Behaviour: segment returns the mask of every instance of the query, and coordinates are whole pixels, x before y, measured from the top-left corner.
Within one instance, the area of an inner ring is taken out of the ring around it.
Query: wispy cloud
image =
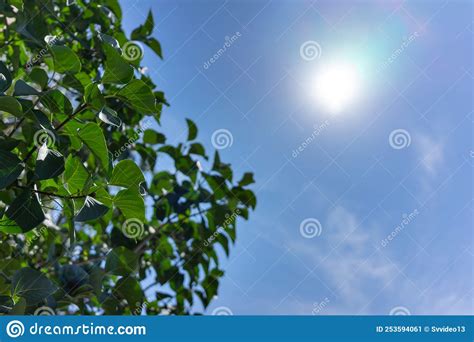
[[[442,166],[444,159],[444,147],[443,143],[436,140],[428,136],[424,135],[421,135],[417,138],[418,142],[418,148],[419,158],[422,162],[423,169],[430,177],[434,177],[438,174],[439,170]]]

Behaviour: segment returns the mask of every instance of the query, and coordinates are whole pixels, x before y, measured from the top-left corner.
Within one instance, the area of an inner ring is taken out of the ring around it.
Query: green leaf
[[[239,180],[238,186],[242,187],[248,185],[255,183],[253,176],[253,173],[246,172],[248,173],[245,173],[240,181]]]
[[[142,25],[141,25],[132,32],[131,37],[133,40],[138,39],[136,40],[141,40],[146,37],[150,35],[151,35],[152,32],[154,27],[154,22],[153,15],[151,10],[150,9],[146,20],[144,24]]]
[[[18,10],[23,11],[23,0],[10,0],[9,3],[17,8]]]
[[[188,136],[187,140],[190,141],[196,139],[198,132],[197,126],[195,124],[192,120],[188,119],[186,119],[186,120],[188,127]]]
[[[40,101],[51,113],[56,114],[64,114],[68,115],[72,114],[73,109],[71,103],[67,97],[63,93],[57,89],[53,89],[42,94]]]
[[[71,72],[72,73],[78,73],[81,69],[81,63],[78,57],[69,47],[61,45],[50,45],[51,52],[54,60],[54,69],[56,72],[63,73]]]
[[[99,110],[105,105],[105,100],[99,88],[96,83],[92,83],[85,87],[84,98],[85,103],[89,104],[92,108]]]
[[[111,178],[109,182],[110,185],[115,185],[125,187],[127,188],[132,187],[137,187],[141,183],[145,181],[144,175],[140,169],[134,161],[130,160],[122,160],[114,167]]]
[[[109,156],[104,135],[102,129],[95,123],[87,123],[83,128],[79,130],[78,135],[84,143],[99,160],[103,168],[107,171],[109,164]]]
[[[154,22],[153,15],[151,10],[150,9],[146,20],[146,21],[143,26],[143,30],[142,33],[147,36],[151,35],[154,28]]]
[[[98,219],[104,215],[108,212],[109,208],[100,202],[93,198],[88,195],[85,200],[84,205],[75,217],[75,222],[84,222]]]
[[[43,273],[30,268],[22,268],[15,273],[12,280],[12,286],[11,291],[12,297],[22,297],[26,299],[28,305],[33,305],[37,304],[56,292],[57,288]]]
[[[37,95],[41,94],[37,90],[22,80],[17,80],[15,84],[13,96],[22,96]]]
[[[144,143],[153,145],[156,144],[164,144],[166,141],[166,137],[162,134],[157,132],[152,129],[148,129],[144,131],[143,137],[143,141]]]
[[[37,158],[36,163],[35,174],[38,180],[43,180],[57,177],[63,173],[65,164],[62,154],[57,151],[48,148],[47,144],[43,144],[39,149]]]
[[[151,37],[148,38],[144,40],[144,42],[147,46],[151,48],[160,58],[163,58],[162,50],[161,45],[155,38]]]
[[[144,221],[145,217],[145,206],[144,201],[137,187],[120,190],[114,198],[114,206],[118,207],[127,220],[133,218]]]
[[[47,134],[41,136],[46,139],[48,144],[53,144],[56,138],[57,138],[56,133],[53,126],[52,125],[49,116],[45,114],[42,111],[34,109],[32,111],[34,116],[42,128],[51,131],[49,132],[43,132]]]
[[[122,18],[122,13],[119,1],[117,0],[104,0],[105,5],[112,10],[112,11],[120,21]]]
[[[68,190],[72,194],[76,194],[81,192],[84,188],[88,179],[89,179],[89,174],[79,158],[69,155],[66,161],[65,166],[64,179],[63,177],[64,183]]]
[[[24,233],[33,229],[43,222],[45,216],[42,209],[38,199],[37,195],[30,190],[26,189],[17,197],[15,199],[9,207],[5,214],[8,218],[16,222],[22,229]]]
[[[18,157],[13,153],[2,150],[0,150],[0,189],[3,189],[7,187],[15,181],[21,173],[23,169],[23,165]]]
[[[138,255],[122,246],[113,249],[107,256],[105,268],[107,272],[116,275],[126,276],[130,276],[130,274],[135,273],[138,267]]]
[[[46,71],[41,68],[37,67],[33,67],[31,71],[28,76],[29,80],[37,84],[42,88],[40,89],[44,89],[47,87],[48,83],[48,76],[46,72]]]
[[[118,116],[116,111],[108,107],[103,107],[97,115],[100,120],[107,124],[112,125],[118,127],[120,127],[122,123],[121,119]]]
[[[117,282],[113,291],[115,296],[119,298],[124,298],[127,302],[132,312],[142,305],[144,298],[144,294],[139,282],[135,278],[128,276],[122,278]]]
[[[6,91],[10,86],[12,82],[12,77],[10,72],[4,63],[0,61],[0,93],[2,93]]]
[[[19,234],[23,233],[23,230],[17,225],[15,221],[12,220],[5,216],[3,216],[0,220],[0,231],[7,234]]]
[[[135,78],[117,93],[118,96],[123,98],[126,103],[131,107],[142,113],[149,114],[156,112],[155,99],[153,93],[148,85],[142,81]]]
[[[2,111],[13,115],[17,117],[21,117],[23,113],[21,104],[13,97],[9,96],[0,96],[0,112]]]
[[[114,83],[123,84],[129,82],[133,76],[133,70],[132,66],[124,60],[116,49],[108,44],[102,44],[106,56],[105,71],[102,79],[102,83]]]
[[[190,145],[189,153],[192,154],[199,155],[204,157],[207,158],[206,153],[205,155],[205,150],[202,144],[198,143],[194,143]]]

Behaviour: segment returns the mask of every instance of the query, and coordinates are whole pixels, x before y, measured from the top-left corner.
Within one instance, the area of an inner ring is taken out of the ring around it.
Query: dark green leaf
[[[23,166],[20,160],[15,154],[0,149],[0,189],[3,189],[7,187],[15,181],[21,173],[23,169]]]
[[[40,86],[42,88],[40,89],[45,89],[47,87],[48,81],[48,76],[45,70],[42,69],[38,67],[33,67],[28,76],[29,79]]]
[[[13,115],[17,117],[21,117],[23,113],[21,104],[13,97],[9,96],[0,96],[0,112],[5,112]]]
[[[190,141],[196,139],[198,132],[197,126],[195,124],[192,120],[188,119],[186,119],[186,120],[188,127],[188,136],[187,140]]]
[[[206,153],[205,155],[205,150],[202,144],[198,143],[194,143],[190,145],[189,153],[192,154],[199,155],[204,157],[207,158]]]
[[[242,187],[248,185],[255,183],[253,176],[253,173],[250,173],[248,172],[244,174],[242,178],[239,182],[238,185]]]
[[[93,198],[87,195],[83,206],[75,217],[75,222],[84,222],[98,219],[104,215],[108,212],[109,208],[100,202]]]
[[[148,38],[144,40],[144,42],[147,46],[151,48],[160,58],[163,58],[162,49],[160,43],[155,38],[151,37]]]
[[[124,247],[117,247],[112,250],[107,256],[105,270],[112,274],[124,276],[129,276],[134,273],[135,273],[138,267],[138,255]]]
[[[28,189],[26,189],[17,197],[15,199],[9,207],[5,214],[8,218],[14,221],[21,227],[24,232],[31,230],[41,224],[45,218],[44,214],[38,199],[37,195]]]
[[[72,114],[72,107],[71,103],[67,97],[60,91],[56,89],[45,92],[42,94],[40,102],[52,113],[55,114],[65,114],[69,115]]]
[[[15,84],[14,91],[14,96],[22,96],[37,95],[41,94],[37,90],[22,80],[17,80]]]
[[[12,297],[16,296],[25,298],[28,305],[35,305],[42,301],[49,296],[56,292],[57,288],[43,273],[30,268],[22,268],[15,273],[12,280],[12,287],[11,291]]]
[[[54,178],[58,176],[64,172],[64,168],[65,164],[62,154],[57,151],[48,148],[47,144],[43,144],[39,149],[37,158],[36,163],[35,174],[39,180]]]
[[[151,13],[151,9],[148,14],[147,18],[144,24],[142,25],[141,25],[132,32],[131,37],[132,39],[141,40],[146,37],[150,35],[151,35],[152,32],[154,27],[154,21],[152,11]]]
[[[129,305],[132,312],[136,310],[139,306],[140,307],[144,300],[145,299],[143,291],[140,286],[140,283],[135,279],[129,276],[127,276],[120,279],[115,286],[114,291],[116,297],[125,299]],[[140,314],[138,312],[134,314]]]
[[[143,138],[143,142],[147,144],[153,144],[151,145],[158,144],[164,144],[166,141],[166,137],[162,134],[155,131],[151,129],[148,129],[144,131]]]

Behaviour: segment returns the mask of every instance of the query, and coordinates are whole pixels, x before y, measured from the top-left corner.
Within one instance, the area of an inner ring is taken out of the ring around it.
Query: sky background
[[[216,130],[227,129],[232,137],[232,145],[220,151],[224,160],[232,163],[238,176],[248,170],[255,173],[258,203],[248,222],[239,222],[237,243],[221,266],[227,272],[221,283],[220,294],[205,313],[225,311],[235,314],[295,315],[372,314],[473,314],[473,140],[473,6],[471,1],[291,1],[287,0],[229,1],[122,0],[125,30],[129,31],[145,21],[148,9],[152,9],[155,19],[154,36],[162,43],[164,60],[158,60],[149,50],[145,50],[144,65],[172,106],[163,112],[163,128],[172,144],[186,139],[186,116],[198,123],[200,138],[209,151],[213,151],[212,136]],[[356,65],[360,75],[357,100],[336,115],[315,100],[314,81],[325,65],[336,61]],[[307,42],[317,42],[316,56],[308,56],[301,48]],[[213,63],[205,65],[229,39],[233,41]],[[315,232],[304,223],[317,221],[321,224]],[[392,232],[393,240],[383,242]]]

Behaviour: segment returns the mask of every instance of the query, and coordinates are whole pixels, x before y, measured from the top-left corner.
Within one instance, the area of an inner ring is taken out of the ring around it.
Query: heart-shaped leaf
[[[140,169],[134,161],[130,160],[122,160],[114,167],[111,178],[109,182],[110,185],[116,185],[126,187],[136,187],[141,183],[145,181],[144,175]]]
[[[35,305],[42,301],[47,297],[53,294],[57,290],[57,286],[52,283],[43,273],[30,268],[22,268],[15,273],[13,277],[11,291],[12,297],[18,296],[19,297],[23,297],[26,301],[28,305]]]
[[[75,221],[79,222],[83,222],[97,219],[101,217],[107,213],[109,208],[100,202],[93,198],[87,195],[83,206],[75,217]]]

